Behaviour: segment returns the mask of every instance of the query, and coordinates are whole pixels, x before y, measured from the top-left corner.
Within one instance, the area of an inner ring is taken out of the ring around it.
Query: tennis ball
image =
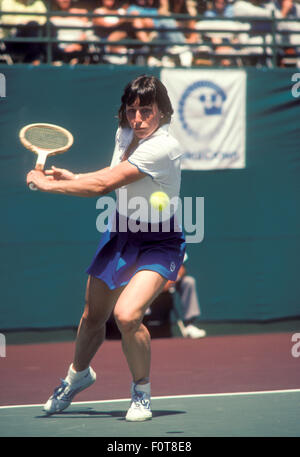
[[[161,211],[166,208],[169,203],[169,199],[168,195],[164,192],[160,191],[155,191],[157,192],[152,193],[150,197],[150,203],[152,207],[160,211]]]

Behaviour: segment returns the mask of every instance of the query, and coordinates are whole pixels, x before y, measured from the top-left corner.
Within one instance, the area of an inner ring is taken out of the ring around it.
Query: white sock
[[[70,383],[79,381],[80,379],[86,375],[89,371],[89,366],[87,369],[77,372],[73,369],[72,364],[71,364],[68,371],[67,378],[66,376],[66,381]]]
[[[144,392],[148,394],[149,396],[151,393],[151,383],[149,382],[145,384],[135,384],[133,381],[132,385],[132,389],[131,387],[132,393],[135,385],[138,392]]]

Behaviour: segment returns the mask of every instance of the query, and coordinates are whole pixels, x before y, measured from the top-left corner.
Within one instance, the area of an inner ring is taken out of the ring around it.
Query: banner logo
[[[0,74],[0,99],[6,97],[6,82],[5,75],[1,73]]]
[[[163,69],[161,73],[162,82],[166,85],[174,111],[171,124],[170,132],[178,141],[183,151],[181,165],[183,170],[207,170],[245,167],[246,117],[246,72],[242,70],[201,70]]]
[[[0,357],[6,357],[6,339],[4,334],[0,333]]]
[[[222,110],[223,104],[227,97],[223,89],[219,86],[211,81],[198,81],[187,87],[178,103],[178,111],[180,120],[184,129],[187,133],[189,135],[196,138],[205,135],[205,129],[201,128],[202,124],[201,122],[205,116],[218,116],[222,115]],[[188,113],[192,111],[197,111],[197,117],[189,117]],[[206,131],[206,135],[212,134],[207,132]],[[192,104],[192,108],[188,106]]]

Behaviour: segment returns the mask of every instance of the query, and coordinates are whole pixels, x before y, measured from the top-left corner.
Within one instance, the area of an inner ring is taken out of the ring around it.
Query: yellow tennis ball
[[[166,208],[170,201],[168,196],[165,192],[159,191],[155,191],[157,192],[152,193],[150,197],[150,203],[152,207],[160,211],[161,211]]]

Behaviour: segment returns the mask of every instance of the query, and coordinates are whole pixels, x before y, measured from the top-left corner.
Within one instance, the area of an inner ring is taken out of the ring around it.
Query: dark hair
[[[119,124],[121,127],[125,127],[129,126],[126,115],[126,105],[132,105],[136,99],[139,98],[141,106],[145,105],[149,105],[156,102],[159,110],[163,115],[161,125],[165,124],[170,122],[173,110],[166,88],[159,79],[153,76],[141,75],[126,85],[121,100],[121,105],[118,112]]]

